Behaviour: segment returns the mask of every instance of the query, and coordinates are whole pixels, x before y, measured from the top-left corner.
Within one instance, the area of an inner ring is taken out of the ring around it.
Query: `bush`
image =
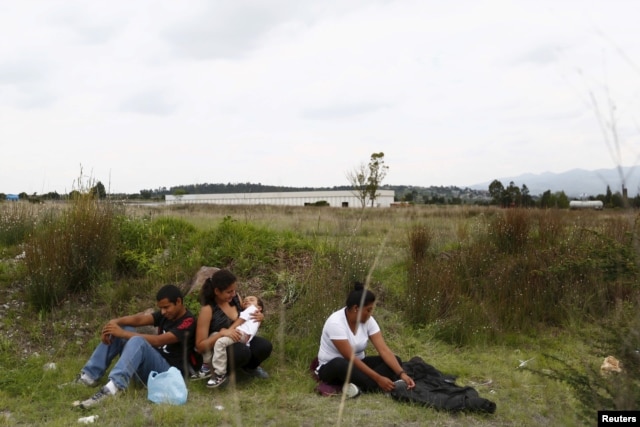
[[[580,226],[564,225],[557,215],[550,216],[531,211],[514,209],[490,219],[488,229],[479,231],[477,235],[466,237],[467,243],[458,245],[456,249],[436,255],[428,255],[426,248],[430,241],[427,232],[418,226],[409,233],[407,263],[408,280],[405,299],[410,320],[419,325],[437,322],[439,337],[456,344],[460,344],[497,339],[501,336],[532,332],[541,326],[561,326],[607,316],[619,301],[629,301],[637,292],[638,267],[631,224],[623,219],[598,221],[597,226],[585,223]]]
[[[116,259],[116,266],[118,274],[123,277],[150,277],[160,280],[167,278],[174,278],[169,270],[177,271],[181,274],[188,274],[194,267],[185,261],[189,258],[184,255],[189,254],[193,246],[198,233],[195,227],[182,219],[167,217],[161,217],[153,221],[149,217],[135,218],[119,216],[117,220],[119,237],[119,247]]]
[[[114,206],[109,203],[101,202],[87,194],[74,199],[69,208],[49,217],[40,223],[25,246],[25,263],[28,279],[27,289],[29,301],[38,310],[49,310],[70,294],[88,290],[99,276],[112,274],[117,246],[117,237],[114,220],[115,216]]]

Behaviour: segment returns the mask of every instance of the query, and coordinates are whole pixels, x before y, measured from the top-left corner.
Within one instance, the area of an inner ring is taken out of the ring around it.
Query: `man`
[[[73,404],[86,409],[127,388],[133,376],[146,385],[150,371],[165,372],[173,365],[187,375],[189,370],[199,367],[194,349],[196,321],[191,312],[184,306],[182,292],[174,285],[165,285],[158,292],[156,296],[158,310],[152,314],[138,314],[112,319],[102,328],[101,341],[75,381],[88,386],[95,386],[106,371],[115,357],[119,355],[119,359],[109,374],[109,382],[89,399]],[[135,327],[152,325],[158,327],[158,334],[142,334],[136,332]]]

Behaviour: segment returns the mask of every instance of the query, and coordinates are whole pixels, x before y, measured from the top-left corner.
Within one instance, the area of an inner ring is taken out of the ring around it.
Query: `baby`
[[[250,316],[257,311],[264,312],[264,306],[262,300],[256,296],[246,296],[243,301],[243,310],[238,318],[231,327],[236,329],[241,335],[240,341],[248,346],[251,340],[259,330],[260,323]],[[213,370],[213,374],[207,383],[207,387],[213,388],[217,387],[226,382],[228,378],[227,371],[227,353],[226,348],[235,342],[229,337],[220,337],[214,345],[211,363]],[[205,362],[207,360],[205,354]]]

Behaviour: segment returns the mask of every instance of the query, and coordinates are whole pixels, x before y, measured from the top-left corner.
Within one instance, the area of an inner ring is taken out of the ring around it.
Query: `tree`
[[[345,174],[352,188],[354,193],[361,203],[363,209],[366,205],[369,198],[372,208],[378,196],[377,192],[386,175],[388,168],[384,163],[384,152],[372,153],[368,166],[361,162],[361,164]]]
[[[381,185],[385,177],[389,167],[384,164],[384,153],[382,152],[371,154],[370,162],[368,166],[369,170],[369,174],[367,186],[367,193],[371,202],[371,206],[373,207],[378,195],[377,191]]]
[[[354,195],[357,197],[361,204],[362,209],[366,206],[366,200],[368,192],[367,189],[368,175],[368,171],[367,166],[362,162],[358,167],[356,167],[352,170],[347,172],[346,176],[353,190]]]
[[[605,206],[610,207],[612,207],[611,203],[612,201],[612,192],[608,184],[607,186],[606,193],[604,202]]]
[[[503,199],[503,207],[520,206],[521,202],[521,196],[520,189],[515,185],[513,181],[511,181],[506,189],[505,188]]]
[[[104,185],[99,181],[98,181],[95,186],[90,189],[90,192],[93,197],[101,199],[105,199],[106,197],[106,191]]]
[[[524,207],[529,207],[534,205],[533,199],[528,188],[525,184],[523,184],[521,190],[521,199],[522,197],[521,206]]]
[[[562,209],[568,209],[569,207],[569,201],[568,196],[563,192],[565,191],[555,192],[556,203],[556,207]]]
[[[488,190],[490,195],[492,199],[492,204],[502,205],[503,194],[504,192],[504,186],[499,180],[495,179],[490,184]]]

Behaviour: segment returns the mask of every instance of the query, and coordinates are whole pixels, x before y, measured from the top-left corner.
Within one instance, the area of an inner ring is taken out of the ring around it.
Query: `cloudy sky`
[[[185,184],[253,182],[268,185],[321,187],[347,184],[345,173],[368,161],[371,153],[383,151],[389,170],[385,183],[397,185],[468,185],[523,174],[636,165],[640,151],[640,4],[635,0],[504,0],[269,0],[1,1],[0,11],[0,193],[66,193],[91,181],[102,181],[111,193],[130,193]]]

